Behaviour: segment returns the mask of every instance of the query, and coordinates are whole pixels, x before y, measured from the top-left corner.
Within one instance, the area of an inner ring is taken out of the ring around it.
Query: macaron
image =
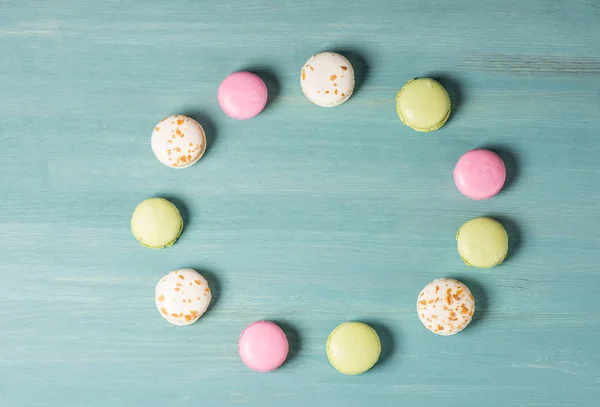
[[[238,349],[240,357],[244,364],[255,371],[262,372],[270,372],[280,367],[285,361],[287,357],[289,349],[288,339],[282,329],[275,323],[268,321],[259,321],[251,324],[243,330],[240,336]]]
[[[355,84],[354,70],[347,58],[340,54],[333,52],[322,52],[313,56],[306,62],[301,71],[300,80],[303,93],[312,103],[324,107],[334,107],[340,105],[348,100],[353,92]]]
[[[483,149],[476,149],[467,152],[461,156],[456,165],[453,172],[455,184],[460,192],[467,197],[476,200],[483,200],[488,199],[498,194],[504,185],[506,177],[506,169],[503,160],[495,153],[489,150]]]
[[[469,266],[480,268],[490,268],[495,266],[501,264],[506,257],[508,252],[508,236],[506,231],[502,224],[492,218],[484,217],[479,217],[464,223],[458,231],[456,236],[458,253],[465,263]]]
[[[168,200],[161,198],[151,198],[143,201],[135,208],[131,220],[131,229],[134,236],[142,245],[154,249],[160,249],[173,245],[182,232],[183,226],[183,220],[176,206]]]
[[[449,117],[451,109],[451,102],[447,91],[440,83],[433,79],[429,78],[419,78],[408,81],[397,94],[396,99],[396,107],[397,113],[403,123],[416,131],[424,132],[428,132],[436,130],[443,126]]]
[[[175,115],[166,118],[156,125],[151,137],[151,144],[152,150],[157,159],[163,164],[170,167],[179,169],[189,167],[197,162],[202,156],[206,149],[206,138],[205,133],[201,125],[194,120],[186,116],[180,115]]]
[[[342,373],[349,375],[356,375],[364,373],[373,367],[378,361],[381,351],[381,345],[380,340],[375,330],[368,325],[360,322],[347,322],[336,327],[328,337],[326,345],[326,352],[329,360],[333,367]]]
[[[427,329],[436,334],[446,336],[453,335],[461,331],[471,322],[475,309],[475,299],[466,285],[454,279],[442,278],[433,281],[424,288],[419,295],[417,302],[417,310],[420,320]]]
[[[218,93],[218,101],[221,108],[227,115],[235,119],[244,120],[257,116],[265,107],[267,102],[268,96],[267,88],[263,80],[255,74],[248,72],[236,72],[226,77],[219,86]]]
[[[158,309],[163,317],[172,324],[180,326],[187,325],[194,323],[206,312],[211,300],[211,293],[207,282],[203,276],[193,269],[188,268],[173,271],[161,278],[157,284],[155,290],[155,302]]]

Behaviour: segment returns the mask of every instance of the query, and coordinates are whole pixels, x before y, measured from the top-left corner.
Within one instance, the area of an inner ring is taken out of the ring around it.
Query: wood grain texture
[[[325,1],[230,0],[174,1],[0,1],[0,327],[0,407],[149,406],[408,406],[431,407],[598,406],[600,397],[599,349],[600,177],[600,4],[597,0],[451,1],[374,0],[341,6]],[[478,300],[475,323],[456,337],[437,337],[424,330],[415,313],[416,295],[431,279],[456,276],[469,285]],[[183,329],[167,324],[153,306],[153,287],[163,274],[185,266],[203,271],[214,291],[214,304],[199,322]],[[335,109],[318,108],[306,101],[299,88],[299,69],[313,52],[338,49],[352,58],[360,85],[349,102]],[[443,130],[420,135],[403,126],[395,114],[394,94],[409,78],[428,75],[441,78],[452,94],[455,112]],[[151,153],[149,137],[156,122],[173,113],[189,114],[203,124],[211,143],[205,157],[191,169],[176,171],[160,165]],[[323,346],[330,331],[346,319],[370,322],[383,338],[383,360],[371,371],[359,377],[343,377],[328,364]],[[480,215],[496,215],[509,229],[512,253],[503,265],[488,272],[466,268],[456,253],[454,235],[463,222]],[[452,181],[452,168],[463,151],[488,146],[500,152],[509,166],[509,184],[499,196],[487,202],[470,201],[458,193]],[[186,226],[180,241],[170,249],[153,251],[138,245],[129,232],[129,220],[136,203],[152,195],[172,198],[184,212]],[[248,370],[237,357],[237,339],[243,327],[260,318],[280,322],[291,339],[291,359],[275,373],[259,374]],[[225,74],[242,69],[257,71],[267,80],[272,100],[263,114],[244,123],[227,118],[218,108],[215,91]]]

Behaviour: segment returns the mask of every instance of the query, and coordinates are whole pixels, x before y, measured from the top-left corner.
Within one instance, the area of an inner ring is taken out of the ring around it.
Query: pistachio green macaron
[[[335,328],[329,336],[326,345],[326,352],[329,360],[333,367],[342,373],[349,375],[357,375],[365,372],[374,366],[378,360],[381,352],[381,347],[380,340],[375,330],[368,325],[360,322],[346,322]]]
[[[463,224],[456,234],[457,244],[457,248],[460,256],[467,265],[479,268],[490,268],[495,266],[501,264],[506,257],[508,252],[508,236],[506,231],[502,224],[492,218],[484,217],[480,217],[471,220]]]
[[[449,117],[451,109],[451,103],[449,95],[445,88],[441,84],[435,80],[430,78],[419,78],[410,80],[401,88],[396,97],[396,111],[402,122],[406,125],[417,131],[424,132],[430,132],[438,129],[444,125]]]
[[[135,209],[131,219],[131,229],[134,236],[142,245],[154,249],[160,249],[173,245],[182,232],[183,226],[183,221],[180,213],[176,206],[168,200],[161,198],[150,198],[141,202]]]

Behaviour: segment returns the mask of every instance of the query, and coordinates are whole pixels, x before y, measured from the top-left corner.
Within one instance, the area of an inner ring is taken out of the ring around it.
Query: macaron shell
[[[150,198],[140,203],[135,209],[131,219],[131,229],[134,236],[140,244],[153,249],[158,249],[168,247],[174,244],[182,232],[183,226],[183,220],[177,208],[168,200],[161,198]]]
[[[506,177],[506,169],[503,161],[498,155],[491,151],[483,149],[470,150],[462,156],[457,163],[453,172],[455,184],[461,193],[469,198],[476,200],[483,200],[488,199],[498,194],[504,185]]]
[[[286,336],[282,329],[275,323],[268,321],[258,321],[248,326],[242,333],[240,337],[238,349],[240,357],[245,365],[254,370],[260,372],[270,372],[280,367],[286,360],[289,350],[289,344]]]
[[[268,91],[266,86],[262,79],[253,73],[247,72],[236,72],[225,78],[219,87],[218,92],[218,101],[221,108],[228,116],[240,120],[245,120],[254,117],[260,113],[266,105],[268,97]]]
[[[381,351],[381,345],[380,340],[375,330],[368,325],[360,322],[346,322],[335,328],[328,338],[326,345],[326,352],[329,360],[333,367],[340,372],[349,375],[357,375],[365,372],[373,367],[378,361]]]
[[[206,147],[206,137],[202,126],[194,120],[186,116],[180,115],[175,115],[166,118],[156,125],[151,138],[151,147],[157,159],[163,164],[170,167],[179,169],[188,167],[194,164],[201,158],[205,151]]]
[[[325,52],[314,55],[310,58],[302,68],[300,80],[302,90],[305,96],[313,103],[323,107],[334,107],[343,103],[349,99],[353,92],[355,84],[354,71],[352,66],[348,60],[342,55],[332,52]]]
[[[182,269],[170,272],[159,281],[155,289],[155,301],[157,308],[163,317],[169,322],[175,325],[181,326],[191,324],[195,322],[206,312],[211,300],[211,293],[205,278],[196,271],[192,269]]]
[[[471,322],[475,309],[475,301],[473,296],[467,286],[457,280],[442,278],[433,281],[426,286],[419,295],[417,302],[417,310],[419,318],[425,327],[432,332],[437,334],[446,336],[453,335],[461,331]]]
[[[421,78],[408,81],[397,94],[396,101],[397,112],[402,122],[416,131],[427,132],[436,130],[443,126],[449,117],[451,109],[451,103],[449,95],[443,86],[438,82],[430,78]]]
[[[462,225],[457,234],[457,248],[460,256],[467,265],[479,268],[490,268],[502,263],[506,257],[508,252],[508,236],[504,227],[497,221],[491,218],[481,217],[470,220]]]

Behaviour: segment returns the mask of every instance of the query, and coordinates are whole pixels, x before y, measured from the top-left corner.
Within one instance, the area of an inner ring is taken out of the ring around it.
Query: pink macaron
[[[268,97],[268,93],[266,85],[260,77],[250,72],[236,72],[226,77],[218,88],[218,101],[221,108],[227,115],[235,119],[244,120],[254,117],[260,113],[266,105]]]
[[[243,363],[250,368],[259,372],[269,372],[278,368],[283,364],[287,357],[289,349],[288,339],[282,329],[275,323],[268,321],[259,321],[251,324],[245,328],[240,337],[238,350]]]
[[[488,199],[498,194],[504,185],[506,177],[506,169],[503,160],[495,153],[489,150],[483,149],[477,149],[466,152],[458,161],[454,170],[454,180],[457,187],[462,194],[469,198],[476,200],[483,200]]]

